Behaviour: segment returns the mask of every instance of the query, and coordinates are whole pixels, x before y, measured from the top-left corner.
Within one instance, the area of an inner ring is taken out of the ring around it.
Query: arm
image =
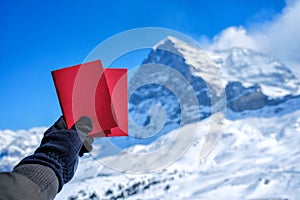
[[[10,200],[25,199],[37,200],[46,199],[54,199],[55,195],[58,190],[58,180],[53,170],[47,167],[41,165],[33,164],[26,164],[28,165],[23,165],[13,170],[13,172],[8,172],[0,173],[0,199]]]
[[[87,117],[83,117],[79,119],[75,126],[73,126],[69,131],[62,116],[55,124],[46,131],[40,145],[32,155],[25,158],[17,165],[11,173],[2,173],[0,176],[0,196],[10,195],[17,198],[6,198],[9,199],[26,199],[24,195],[29,195],[30,199],[38,198],[36,199],[53,199],[58,192],[62,189],[63,185],[71,180],[76,170],[75,168],[78,161],[78,156],[91,150],[91,145],[92,139],[86,137],[87,133],[92,130],[92,121]],[[83,147],[83,141],[85,145]]]

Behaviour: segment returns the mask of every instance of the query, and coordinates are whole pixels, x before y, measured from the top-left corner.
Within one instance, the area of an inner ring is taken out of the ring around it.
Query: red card
[[[128,92],[127,88],[128,83],[127,76],[127,69],[117,69],[107,68],[104,72],[107,82],[114,112],[114,116],[116,120],[118,126],[114,127],[110,129],[110,133],[107,133],[107,136],[127,136],[128,134]],[[100,94],[98,97],[102,98],[101,97]],[[99,99],[100,103],[101,99]],[[97,98],[96,101],[97,103]]]
[[[103,69],[100,59],[98,60],[58,70],[52,71],[52,75],[63,114],[66,120],[68,128],[71,128],[78,119],[82,116],[89,116],[93,122],[93,129],[89,136],[98,137],[128,136],[128,113],[127,80],[127,69]]]

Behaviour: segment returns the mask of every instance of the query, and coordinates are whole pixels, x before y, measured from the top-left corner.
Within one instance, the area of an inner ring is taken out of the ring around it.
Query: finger
[[[87,152],[88,152],[92,151],[93,147],[92,144],[86,141],[85,141],[83,146],[86,151]]]
[[[89,144],[92,144],[94,142],[94,138],[86,137],[85,142]]]
[[[86,116],[82,116],[75,124],[71,129],[78,131],[79,131],[86,134],[92,131],[93,127],[93,124],[91,118]]]
[[[86,140],[85,140],[81,149],[84,153],[86,153],[92,151],[93,147],[90,141]]]
[[[67,130],[67,125],[65,120],[63,116],[59,116],[61,117],[55,122],[54,127],[55,128],[58,130]]]
[[[46,136],[49,133],[54,131],[63,130],[67,130],[67,126],[65,120],[63,116],[61,116],[49,129],[45,131],[44,135]]]
[[[90,118],[86,116],[82,116],[74,125],[71,129],[76,131],[78,134],[82,142],[83,141],[85,140],[88,133],[92,131],[93,127],[93,124],[91,118]]]
[[[86,138],[86,139],[83,143],[83,145],[81,149],[80,148],[79,156],[82,157],[84,153],[86,153],[91,152],[93,148],[92,144],[94,140],[92,139],[94,138]]]
[[[80,151],[79,153],[79,157],[83,157],[84,153],[85,152]]]
[[[93,147],[92,145],[85,145],[87,146],[83,146],[80,150],[79,155],[81,157],[85,154],[83,153],[88,153],[92,151]]]

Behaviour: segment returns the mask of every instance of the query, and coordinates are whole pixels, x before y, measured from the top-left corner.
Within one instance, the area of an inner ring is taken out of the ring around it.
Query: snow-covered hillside
[[[190,131],[195,126],[200,126],[201,130],[188,151],[178,160],[167,167],[156,172],[138,175],[118,172],[104,166],[89,157],[84,158],[79,166],[78,172],[74,180],[69,183],[56,199],[94,199],[122,199],[214,199],[300,199],[300,166],[299,162],[300,156],[300,110],[292,113],[278,117],[262,118],[250,118],[232,121],[226,120],[224,131],[220,140],[211,154],[204,160],[199,160],[199,150],[203,141],[203,133],[209,128],[209,120],[204,120],[197,124],[190,124],[182,127],[182,133]],[[144,147],[143,151],[151,150],[156,142],[167,141],[173,137],[174,132],[170,132],[153,143]],[[122,157],[127,155],[120,155],[105,159],[110,159],[125,165],[127,164]],[[148,163],[146,159],[141,165]]]
[[[14,165],[22,158],[31,154],[32,154],[35,149],[40,143],[43,133],[46,128],[33,128],[29,130],[10,131],[12,130],[0,130],[0,171],[7,171],[11,170]]]
[[[299,163],[300,155],[300,110],[285,115],[262,118],[251,117],[237,120],[226,120],[222,136],[212,153],[205,160],[199,160],[199,150],[203,141],[203,135],[209,127],[209,118],[198,123],[187,125],[181,128],[183,133],[197,126],[201,129],[188,151],[174,163],[153,173],[137,174],[123,173],[106,167],[90,156],[83,157],[80,161],[77,173],[72,181],[66,185],[62,192],[58,194],[57,199],[160,199],[295,199],[299,199],[300,189],[300,167]],[[17,163],[20,158],[31,153],[39,143],[44,128],[27,131],[1,131],[1,170],[8,170]],[[132,151],[150,151],[157,143],[172,140],[174,132],[170,132],[153,143],[142,147],[132,147]],[[117,160],[122,159],[123,154],[105,159]]]

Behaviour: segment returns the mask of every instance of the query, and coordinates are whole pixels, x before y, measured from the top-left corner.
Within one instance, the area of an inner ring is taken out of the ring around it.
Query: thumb
[[[93,123],[90,117],[84,116],[82,116],[74,125],[71,129],[75,130],[78,134],[82,142],[85,139],[87,134],[93,130]]]

